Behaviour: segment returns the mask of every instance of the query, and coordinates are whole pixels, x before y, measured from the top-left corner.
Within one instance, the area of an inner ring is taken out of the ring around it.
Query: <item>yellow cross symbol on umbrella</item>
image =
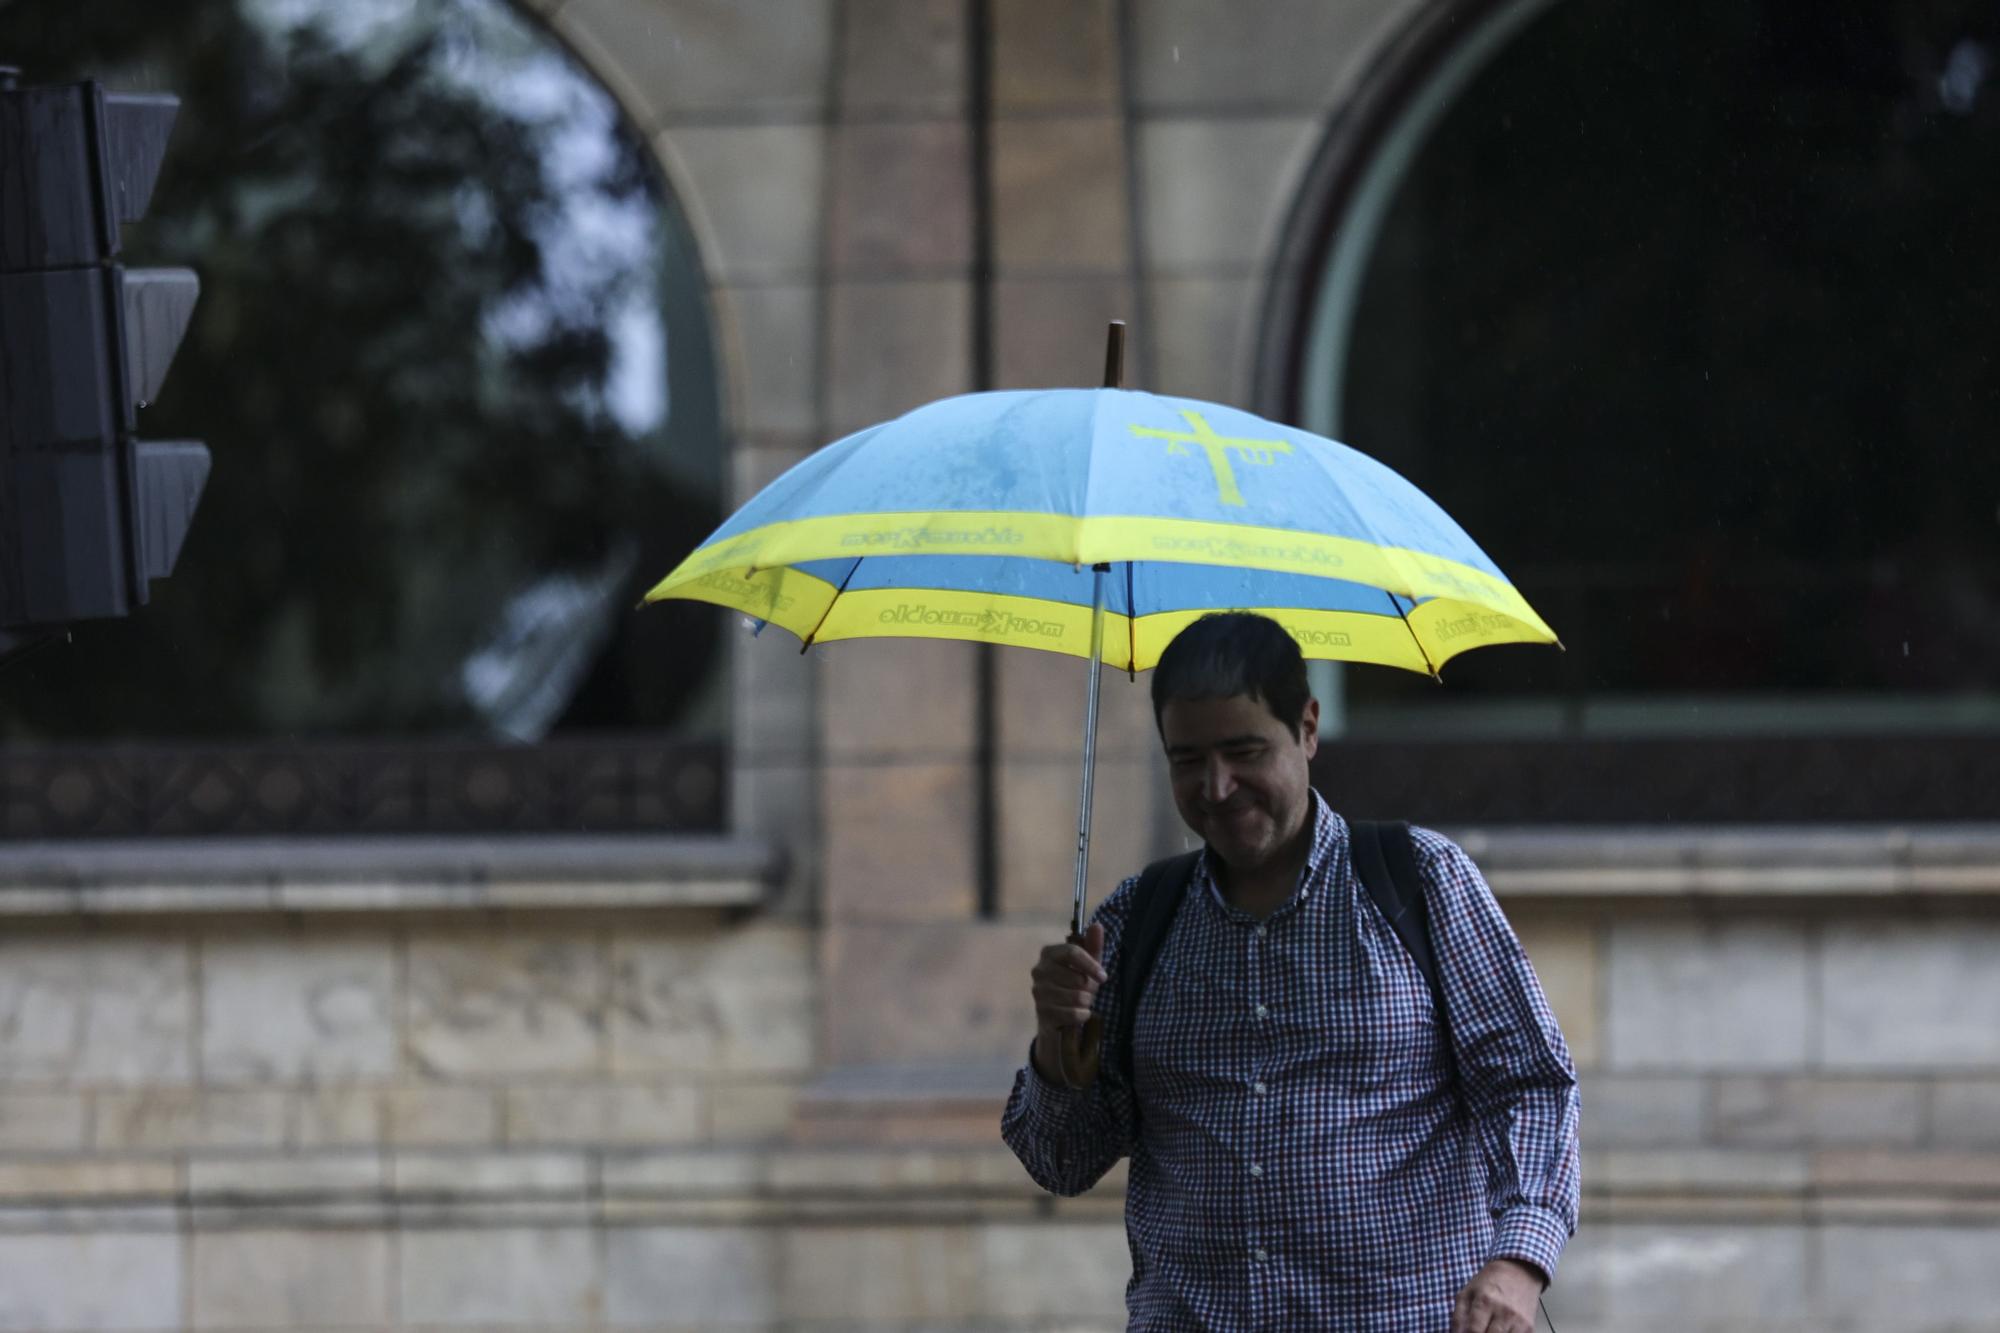
[[[1246,464],[1269,466],[1275,461],[1275,455],[1293,453],[1288,441],[1227,437],[1217,435],[1199,412],[1183,410],[1179,414],[1192,426],[1192,431],[1173,431],[1134,424],[1128,427],[1133,435],[1167,439],[1169,454],[1188,454],[1187,443],[1199,444],[1206,454],[1216,480],[1220,503],[1243,508],[1246,503],[1238,486],[1230,458],[1231,451],[1238,453]]]

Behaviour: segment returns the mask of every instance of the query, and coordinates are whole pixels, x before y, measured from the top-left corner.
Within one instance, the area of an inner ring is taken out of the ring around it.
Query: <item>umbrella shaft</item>
[[[1092,806],[1095,749],[1101,669],[1104,614],[1104,578],[1109,566],[1101,563],[1093,567],[1093,611],[1085,721],[1077,851],[1072,921],[1072,933],[1080,937],[1085,927],[1085,907]]]

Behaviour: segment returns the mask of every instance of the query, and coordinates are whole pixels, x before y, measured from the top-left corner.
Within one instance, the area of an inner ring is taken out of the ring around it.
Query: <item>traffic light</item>
[[[136,410],[155,396],[198,298],[198,278],[187,269],[125,269],[119,262],[121,225],[144,215],[179,104],[174,96],[113,94],[93,82],[18,88],[10,71],[0,70],[0,630],[50,630],[81,619],[123,616],[148,600],[149,581],[170,574],[209,472],[209,453],[200,442],[135,439]]]

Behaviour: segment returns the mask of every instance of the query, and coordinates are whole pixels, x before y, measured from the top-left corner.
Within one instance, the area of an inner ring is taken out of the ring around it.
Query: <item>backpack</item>
[[[1408,822],[1351,822],[1351,850],[1357,873],[1381,913],[1396,932],[1429,985],[1441,1026],[1445,1015],[1444,998],[1429,937],[1427,896]],[[1152,863],[1141,872],[1121,944],[1116,1029],[1105,1036],[1117,1053],[1118,1071],[1128,1089],[1133,1086],[1132,1037],[1137,1007],[1150,974],[1187,892],[1200,852],[1191,852]]]

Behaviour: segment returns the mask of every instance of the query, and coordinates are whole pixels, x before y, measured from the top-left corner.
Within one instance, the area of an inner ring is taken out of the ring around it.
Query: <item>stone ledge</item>
[[[1003,1144],[974,1148],[774,1147],[495,1151],[332,1151],[314,1154],[212,1152],[166,1156],[72,1156],[0,1161],[0,1209],[191,1205],[231,1209],[365,1206],[394,1209],[599,1206],[617,1200],[628,1212],[653,1205],[702,1209],[743,1205],[826,1208],[964,1207],[1035,1202],[1059,1206],[1034,1185]],[[1915,1200],[1924,1207],[2000,1208],[2000,1152],[1907,1150],[1743,1150],[1698,1148],[1653,1151],[1617,1150],[1584,1153],[1584,1195],[1597,1203],[1761,1207],[1838,1201],[1856,1208],[1894,1211]],[[1122,1163],[1079,1202],[1116,1200],[1126,1179]]]
[[[1815,898],[2000,897],[2000,824],[1926,826],[1768,826],[1443,828],[1475,858],[1499,898]]]
[[[124,842],[48,842],[0,846],[0,918],[311,913],[337,914],[754,907],[770,900],[785,871],[783,852],[763,840],[699,835],[625,836],[524,835],[517,838],[447,837],[162,839]]]

